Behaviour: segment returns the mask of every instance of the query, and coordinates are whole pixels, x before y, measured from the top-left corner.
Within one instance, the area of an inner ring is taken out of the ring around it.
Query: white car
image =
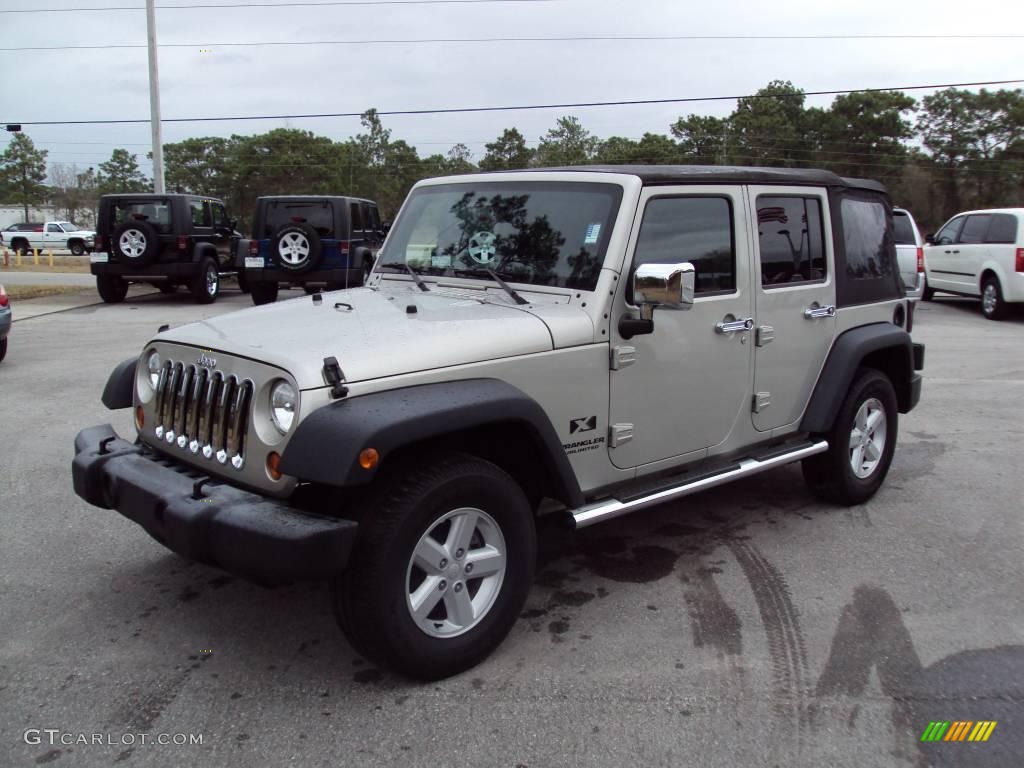
[[[909,211],[901,208],[893,207],[893,228],[896,246],[898,265],[908,298],[920,299],[923,291],[924,279],[923,241],[916,223]]]
[[[929,302],[937,291],[982,298],[982,312],[987,319],[997,320],[1005,317],[1008,303],[1024,302],[1024,208],[1006,208],[963,212],[953,217],[933,236],[927,235],[928,246],[924,249],[926,279],[922,299]]]
[[[27,254],[30,249],[68,249],[75,255],[82,255],[94,248],[95,232],[91,230],[85,230],[70,222],[64,221],[51,221],[31,226],[20,226],[16,229],[9,229],[0,235],[0,242],[23,254]]]

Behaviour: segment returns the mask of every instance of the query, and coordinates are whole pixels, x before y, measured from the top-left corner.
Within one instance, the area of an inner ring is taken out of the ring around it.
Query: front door
[[[749,199],[757,224],[755,239],[755,369],[752,417],[755,428],[763,432],[792,424],[800,418],[828,353],[836,330],[834,260],[827,193],[824,189],[775,187],[749,187]]]
[[[616,318],[624,313],[639,318],[639,308],[632,304],[632,275],[640,264],[691,262],[696,270],[695,304],[688,310],[655,308],[653,333],[623,339],[612,324],[613,369],[610,373],[610,458],[616,467],[629,468],[691,454],[724,442],[749,408],[751,351],[749,330],[722,331],[719,323],[737,323],[742,327],[752,316],[753,304],[750,290],[749,237],[743,190],[740,186],[706,186],[697,192],[692,186],[647,188],[641,196],[638,227],[634,228],[629,249],[631,255],[616,298]]]
[[[214,243],[218,253],[218,259],[222,265],[229,263],[233,260],[235,242],[233,238],[234,231],[231,227],[225,208],[221,203],[214,202],[210,203],[214,233]]]

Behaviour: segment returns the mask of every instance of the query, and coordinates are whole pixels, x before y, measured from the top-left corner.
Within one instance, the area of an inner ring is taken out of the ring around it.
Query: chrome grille
[[[168,444],[222,464],[230,463],[238,471],[244,466],[247,421],[253,390],[253,382],[195,365],[169,361],[163,365],[158,378],[154,408],[156,419],[155,436]]]

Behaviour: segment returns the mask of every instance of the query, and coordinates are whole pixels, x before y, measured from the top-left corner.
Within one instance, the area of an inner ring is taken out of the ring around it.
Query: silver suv
[[[138,437],[124,440],[105,424],[77,435],[73,473],[76,493],[95,506],[116,509],[174,552],[256,580],[327,579],[340,625],[356,650],[378,663],[427,680],[454,674],[481,661],[504,639],[524,605],[534,572],[538,513],[559,515],[578,529],[798,460],[812,492],[839,505],[866,503],[884,481],[896,446],[898,417],[919,400],[924,349],[909,337],[913,307],[898,276],[890,202],[880,184],[812,170],[647,166],[566,168],[433,179],[416,184],[397,217],[366,286],[252,309],[161,332],[113,371],[102,397],[108,408],[132,408]]]

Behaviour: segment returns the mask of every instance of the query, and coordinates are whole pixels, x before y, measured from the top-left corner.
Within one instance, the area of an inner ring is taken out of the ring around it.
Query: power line
[[[963,40],[972,39],[989,40],[1022,39],[1024,35],[1016,34],[994,35],[936,34],[932,35],[654,35],[632,36],[609,35],[573,36],[515,36],[511,37],[364,39],[334,40],[233,42],[159,43],[159,48],[205,49],[242,47],[343,46],[450,44],[532,43],[563,42],[626,42],[717,41],[882,40]],[[0,51],[14,52],[135,49],[145,49],[147,44],[112,44],[63,46],[29,46],[0,48]]]
[[[743,95],[689,97],[657,99],[562,103],[476,107],[464,107],[376,111],[379,116],[421,115],[523,111],[554,109],[570,109],[615,106],[631,106],[726,101],[757,98],[762,99],[790,97],[794,94],[749,94]],[[895,86],[891,87],[808,91],[803,92],[803,96],[820,96],[900,91],[929,90],[1015,84],[1024,83],[1024,78],[1017,79],[923,85]],[[330,113],[174,118],[166,118],[161,122],[168,123],[267,120],[283,120],[350,117],[360,117],[365,113],[359,112]],[[27,125],[143,124],[148,123],[149,119],[96,119],[90,120],[37,121],[9,120],[5,122]]]
[[[255,8],[267,8],[353,6],[405,5],[475,4],[518,3],[524,4],[554,2],[560,0],[358,0],[332,1],[323,2],[242,3],[228,4],[157,5],[155,9],[164,10],[211,9]],[[66,13],[71,12],[145,11],[145,6],[112,6],[106,7],[38,8],[0,10],[0,14]]]

